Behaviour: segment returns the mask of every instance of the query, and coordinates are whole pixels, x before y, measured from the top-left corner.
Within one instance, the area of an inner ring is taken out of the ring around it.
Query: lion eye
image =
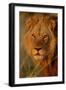
[[[36,35],[32,34],[32,38],[35,38],[35,36]]]
[[[48,41],[48,35],[44,35],[44,39],[43,37],[45,43],[49,42]]]

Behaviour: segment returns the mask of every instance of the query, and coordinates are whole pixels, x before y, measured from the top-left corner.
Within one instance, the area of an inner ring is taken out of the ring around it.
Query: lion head
[[[56,44],[57,41],[55,33],[55,31],[57,31],[55,27],[56,27],[56,15],[48,14],[34,14],[30,16],[30,17],[26,19],[25,23],[24,27],[25,25],[25,32],[23,38],[23,44],[27,53],[32,59],[34,63],[38,62],[41,63],[39,62],[44,62],[45,63],[46,62],[47,63],[51,61],[53,57],[55,52],[56,46],[57,42]]]

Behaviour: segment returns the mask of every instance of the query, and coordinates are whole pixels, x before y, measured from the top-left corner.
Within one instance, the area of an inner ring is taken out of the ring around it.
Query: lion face
[[[53,19],[46,15],[41,14],[43,15],[37,14],[39,15],[33,15],[31,18],[27,19],[25,26],[27,30],[28,29],[25,33],[23,38],[23,42],[25,49],[30,57],[31,57],[34,62],[39,61],[39,62],[44,61],[42,62],[47,61],[51,60],[51,59],[54,55],[56,44],[56,39],[54,34],[55,22],[56,21],[52,20]]]

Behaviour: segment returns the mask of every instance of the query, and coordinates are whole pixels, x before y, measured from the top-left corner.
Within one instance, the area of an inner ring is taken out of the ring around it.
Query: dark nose
[[[34,48],[38,51],[42,48]]]

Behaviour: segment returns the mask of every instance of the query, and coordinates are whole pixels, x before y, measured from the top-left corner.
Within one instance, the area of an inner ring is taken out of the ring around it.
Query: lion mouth
[[[34,59],[37,60],[43,60],[44,57],[41,55],[34,55]]]
[[[34,59],[37,60],[47,60],[48,58],[48,56],[43,54],[37,53],[33,55]]]
[[[39,54],[38,52],[37,54],[36,54],[33,56],[35,60],[43,60],[44,58],[44,56]]]
[[[35,55],[39,56],[38,55],[40,56],[40,53],[37,52]]]

